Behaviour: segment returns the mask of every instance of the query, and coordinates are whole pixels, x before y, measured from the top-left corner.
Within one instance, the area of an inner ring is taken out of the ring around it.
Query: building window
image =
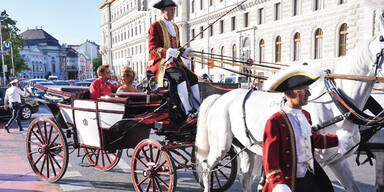
[[[209,0],[209,5],[212,6],[213,4],[213,0]]]
[[[222,34],[224,31],[224,22],[222,19],[220,22],[220,33]]]
[[[293,16],[295,16],[299,14],[299,0],[293,0],[293,6],[292,4],[293,8],[292,6],[293,12]]]
[[[236,49],[236,45],[235,43],[232,47],[232,63],[235,63],[235,61],[237,53]]]
[[[194,13],[195,11],[194,12],[195,6],[195,2],[196,1],[192,0],[191,5],[191,12]]]
[[[317,11],[315,10],[319,10],[323,7],[321,6],[322,4],[322,0],[314,0],[314,10]]]
[[[191,29],[191,38],[192,40],[195,36],[195,29]]]
[[[204,36],[203,30],[204,30],[202,25],[200,28],[200,37],[201,39],[205,37]]]
[[[275,20],[279,20],[280,18],[281,3],[276,3],[275,6]]]
[[[220,55],[221,53],[221,67],[223,67],[224,63],[223,64],[224,52],[225,50],[223,45],[221,48]]]
[[[264,8],[260,8],[258,11],[258,24],[263,24],[264,22]]]
[[[213,25],[210,25],[209,30],[210,37],[211,36],[213,36]]]
[[[293,56],[293,61],[297,61],[300,60],[301,48],[301,40],[300,33],[296,32],[298,33],[295,33],[293,43],[294,43]]]
[[[244,27],[248,27],[249,25],[249,13],[247,12],[248,13],[244,13]]]
[[[203,10],[203,0],[200,0],[200,10]]]
[[[236,29],[236,17],[232,17],[231,20],[231,27],[232,31]]]
[[[346,25],[345,23],[341,25],[339,32],[339,43],[338,47],[339,51],[338,55],[339,57],[347,55],[346,54],[346,50],[347,52],[346,48],[347,44],[346,39],[347,41],[347,33],[348,35],[347,28],[347,23]]]
[[[259,42],[259,63],[265,62],[264,61],[264,56],[265,48],[265,44],[263,39],[262,38]]]
[[[315,31],[315,37],[314,42],[315,40],[314,44],[315,46],[314,53],[314,59],[320,59],[322,55],[321,56],[322,46],[323,32],[320,28]]]
[[[275,62],[281,62],[281,38],[280,36],[277,36],[275,42]]]
[[[339,4],[344,4],[345,2],[345,0],[339,0]]]

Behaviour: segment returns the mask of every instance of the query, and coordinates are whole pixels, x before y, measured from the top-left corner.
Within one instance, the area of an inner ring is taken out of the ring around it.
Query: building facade
[[[66,53],[64,49],[60,45],[56,39],[42,29],[28,29],[28,30],[20,34],[24,40],[24,47],[20,50],[20,54],[23,59],[28,66],[30,70],[25,70],[20,73],[21,77],[30,79],[35,78],[44,78],[49,75],[54,75],[61,79],[65,78],[64,77],[64,69]]]
[[[369,39],[377,33],[378,26],[376,22],[377,13],[367,8],[357,0],[249,0],[240,6],[236,7],[241,1],[237,0],[183,0],[182,6],[177,7],[175,21],[180,27],[182,45],[197,35],[199,35],[188,45],[195,51],[199,53],[211,53],[216,55],[216,59],[227,58],[238,61],[246,61],[250,58],[257,64],[271,65],[275,66],[281,64],[291,65],[306,62],[311,65],[317,65],[323,68],[331,68],[335,65],[352,49],[358,44]],[[147,39],[147,32],[150,24],[160,18],[160,11],[151,8],[151,1],[129,0],[107,0],[98,8],[101,8],[103,43],[103,62],[112,64],[114,69],[118,70],[125,65],[133,67],[140,77],[144,74],[148,54]],[[196,62],[192,67],[197,75],[209,74],[215,82],[226,76],[233,76],[235,73],[216,68],[210,68]],[[275,71],[265,68],[251,71],[255,74],[270,76]],[[216,62],[214,63],[234,70],[243,71],[240,67],[233,65]],[[205,28],[215,22],[209,29]],[[226,13],[235,7],[233,11],[227,14]],[[199,34],[204,29],[203,33]]]

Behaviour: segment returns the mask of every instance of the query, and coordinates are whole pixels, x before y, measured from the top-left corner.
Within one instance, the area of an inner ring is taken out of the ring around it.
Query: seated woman
[[[111,72],[109,69],[109,65],[100,65],[97,70],[97,74],[99,78],[93,81],[89,88],[90,95],[91,99],[97,99],[101,97],[102,96],[109,96],[117,91],[117,87],[107,80],[110,80],[111,78]]]
[[[132,84],[135,79],[135,72],[130,67],[126,66],[122,69],[121,74],[121,80],[123,85],[118,88],[117,92],[139,92]]]

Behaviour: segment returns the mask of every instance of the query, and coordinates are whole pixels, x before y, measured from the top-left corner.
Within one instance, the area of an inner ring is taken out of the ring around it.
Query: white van
[[[223,83],[239,83],[241,87],[242,88],[249,88],[249,80],[248,80],[249,78],[245,76],[231,76],[227,77],[224,77],[218,82]]]
[[[48,79],[49,80],[51,81],[58,80],[58,77],[56,76],[49,76]]]

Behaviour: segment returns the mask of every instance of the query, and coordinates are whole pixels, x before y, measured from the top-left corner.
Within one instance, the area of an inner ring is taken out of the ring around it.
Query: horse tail
[[[197,130],[195,142],[196,156],[197,161],[202,161],[206,159],[209,153],[209,148],[210,148],[208,140],[208,131],[207,118],[209,110],[211,107],[220,96],[221,95],[215,94],[208,97],[204,100],[200,106],[199,111],[197,123]]]

